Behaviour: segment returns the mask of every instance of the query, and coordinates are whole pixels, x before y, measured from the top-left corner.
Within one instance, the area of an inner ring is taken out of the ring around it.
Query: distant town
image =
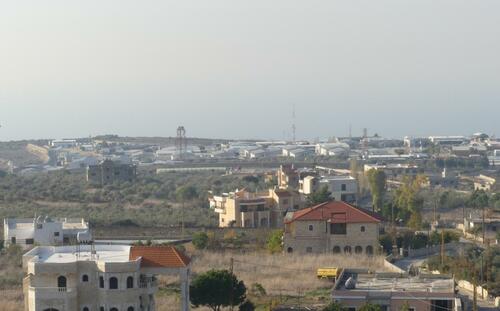
[[[7,310],[46,311],[261,310],[374,311],[497,310],[500,305],[500,156],[500,138],[481,132],[466,135],[387,138],[363,128],[361,135],[309,141],[294,138],[289,141],[263,140],[232,140],[189,137],[187,128],[179,125],[171,137],[125,137],[106,135],[92,137],[0,142],[0,216],[4,219],[0,258],[0,299]]]

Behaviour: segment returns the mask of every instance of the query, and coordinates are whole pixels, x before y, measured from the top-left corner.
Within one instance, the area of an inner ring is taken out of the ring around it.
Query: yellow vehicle
[[[342,270],[341,268],[318,268],[317,271],[317,277],[321,279],[330,279],[334,281],[337,279],[340,274]]]

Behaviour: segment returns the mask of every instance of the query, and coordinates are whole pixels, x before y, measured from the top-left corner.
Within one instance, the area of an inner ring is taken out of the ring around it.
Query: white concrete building
[[[78,232],[89,232],[89,224],[83,219],[61,219],[53,220],[47,217],[40,217],[25,219],[4,219],[4,239],[6,247],[15,244],[19,245],[24,249],[32,247],[36,244],[44,246],[59,245],[76,241]]]
[[[350,176],[324,176],[320,177],[312,176],[307,176],[299,181],[299,192],[308,195],[320,189],[324,186],[328,186],[328,191],[331,192],[331,198],[335,201],[344,201],[349,203],[353,203],[356,201],[358,189],[358,184],[356,179]]]
[[[180,276],[181,284],[181,306],[172,308],[184,311],[189,310],[189,281],[190,259],[173,247],[167,246],[160,246],[82,245],[78,248],[74,246],[52,247],[37,247],[27,253],[23,257],[23,266],[26,276],[23,281],[25,311],[155,311],[155,294],[158,289],[156,276],[160,274],[172,274]]]
[[[350,146],[348,144],[339,142],[340,143],[323,143],[317,144],[315,148],[315,152],[317,155],[328,156],[335,156],[344,155],[348,154],[350,150]]]

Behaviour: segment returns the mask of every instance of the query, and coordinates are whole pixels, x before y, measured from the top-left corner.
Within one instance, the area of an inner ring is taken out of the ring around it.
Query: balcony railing
[[[48,299],[61,298],[71,296],[76,296],[77,290],[76,288],[64,287],[30,287],[30,291],[32,292],[36,295],[37,299]]]

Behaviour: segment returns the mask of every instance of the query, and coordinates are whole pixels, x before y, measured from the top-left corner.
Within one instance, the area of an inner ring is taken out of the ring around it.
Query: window
[[[118,279],[115,277],[111,277],[109,280],[109,289],[118,289]]]
[[[361,226],[360,230],[361,232],[365,232],[365,226]]]
[[[339,246],[335,246],[333,249],[333,253],[336,254],[338,254],[342,251],[341,250]]]
[[[356,311],[356,308],[354,307],[349,307],[348,306],[347,311]]]
[[[308,227],[309,231],[313,231],[314,229],[313,225],[309,225]]]
[[[37,229],[42,229],[43,228],[43,224],[37,224]]]
[[[100,311],[105,311],[105,309],[102,305],[100,308]]]
[[[293,253],[293,248],[292,247],[288,247],[287,250],[288,253]]]
[[[134,288],[134,278],[131,276],[130,275],[127,279],[127,288]]]
[[[54,232],[54,236],[57,237],[59,237],[60,233],[58,232]]]
[[[367,246],[366,249],[366,254],[368,255],[372,255],[373,253],[373,247],[371,246]]]
[[[284,205],[286,205],[290,202],[289,201],[288,199],[284,199],[283,202]]]
[[[307,253],[312,253],[313,249],[312,251],[312,247],[307,247],[306,250]]]
[[[67,281],[66,277],[62,276],[59,276],[57,279],[57,283],[59,288],[63,288],[67,287]]]
[[[82,311],[89,311],[89,308],[88,307],[84,307],[83,306]]]
[[[99,288],[104,288],[104,278],[105,277],[101,276],[99,278]]]
[[[345,246],[344,249],[344,253],[346,254],[350,254],[352,251],[351,246]]]
[[[34,239],[26,239],[25,243],[27,244],[25,245],[30,245],[34,244]]]
[[[341,184],[341,191],[346,191],[347,189],[346,184]]]
[[[16,244],[16,237],[11,237],[11,244]]]
[[[82,282],[89,282],[89,278],[88,275],[84,274],[82,277]]]
[[[118,309],[116,308],[111,308],[110,311],[118,311]]]
[[[127,311],[134,311],[134,307],[130,306],[131,307],[128,307]],[[413,309],[413,311],[414,311],[414,310]]]
[[[333,235],[345,235],[346,233],[346,223],[333,223],[331,224],[330,225],[330,233]]]
[[[356,246],[355,249],[355,253],[357,254],[361,254],[363,250],[364,249],[360,246]]]

